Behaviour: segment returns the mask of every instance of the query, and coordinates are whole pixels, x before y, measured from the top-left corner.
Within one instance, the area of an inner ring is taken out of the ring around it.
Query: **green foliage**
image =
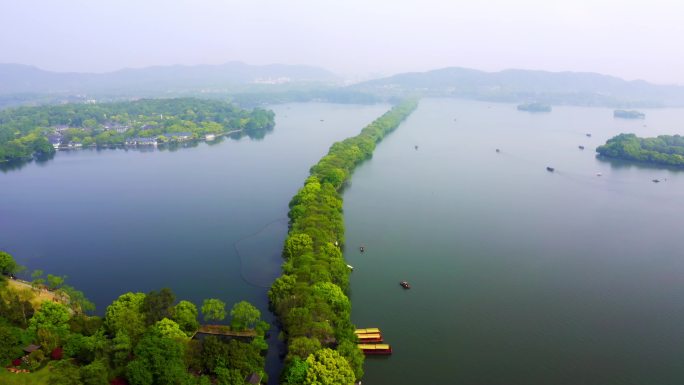
[[[13,257],[8,253],[0,250],[0,274],[6,275],[11,274],[16,272],[18,266]]]
[[[167,338],[178,339],[176,340],[184,341],[188,339],[188,337],[175,321],[173,321],[167,318],[164,318],[156,323],[154,326],[156,332],[158,332],[160,336]]]
[[[224,367],[217,367],[216,370],[217,385],[243,385],[245,381],[244,380],[244,376],[241,375],[239,370],[235,369],[228,369]]]
[[[81,385],[84,383],[81,381],[79,368],[70,361],[68,360],[61,360],[54,364],[50,373],[50,385]]]
[[[101,360],[96,360],[91,363],[80,368],[80,376],[82,381],[84,385],[108,385],[108,368],[106,364]]]
[[[355,380],[355,375],[346,359],[333,350],[327,349],[322,349],[311,355],[306,359],[307,369],[306,376],[304,384],[311,385],[352,385]]]
[[[153,291],[149,292],[145,297],[142,304],[142,311],[145,316],[146,324],[150,325],[163,319],[164,318],[172,318],[173,304],[175,301],[175,294],[168,288],[162,288],[159,292]]]
[[[69,310],[63,305],[49,301],[44,301],[39,309],[29,321],[29,331],[36,333],[41,330],[44,330],[53,332],[60,336],[67,336],[69,329],[68,322],[70,318]]]
[[[58,276],[50,274],[48,274],[47,277],[48,287],[50,290],[54,290],[60,287],[64,284],[66,277]]]
[[[199,327],[199,323],[197,319],[198,315],[198,311],[195,305],[188,301],[183,300],[176,304],[173,310],[173,320],[177,322],[181,329],[190,337]]]
[[[201,311],[203,315],[205,320],[211,320],[220,321],[226,318],[225,302],[218,299],[205,299],[201,308]]]
[[[248,302],[246,301],[241,301],[234,305],[230,312],[231,318],[231,327],[235,330],[245,330],[251,328],[253,328],[260,319],[261,315],[260,311]]]
[[[1,318],[0,319],[0,341],[3,341],[0,344],[0,367],[4,367],[11,361],[21,356],[22,355],[21,338],[21,329],[13,326],[7,321]]]
[[[142,311],[142,306],[145,296],[143,293],[130,293],[130,292],[120,296],[107,307],[105,318],[105,326],[112,336],[122,331],[135,341],[145,330],[145,317]]]
[[[69,126],[60,128],[63,143],[79,143],[85,146],[114,146],[124,144],[127,138],[136,137],[150,137],[155,138],[163,136],[174,138],[178,132],[191,132],[193,139],[209,134],[218,134],[230,131],[241,130],[243,134],[256,138],[261,138],[274,127],[274,113],[263,109],[243,110],[223,101],[186,98],[174,99],[146,99],[129,102],[94,104],[74,104],[25,107],[0,111],[0,161],[29,159],[36,155],[47,156],[54,154],[54,148],[45,137],[56,130],[57,126]],[[114,125],[118,126],[123,132],[105,128]]]
[[[601,155],[610,158],[615,158],[655,164],[669,166],[684,167],[684,137],[677,135],[672,136],[668,135],[662,135],[655,138],[640,138],[633,134],[620,134],[608,140],[605,145],[600,146],[595,150]]]
[[[377,142],[394,129],[417,107],[417,100],[408,100],[400,103],[363,129],[359,135],[333,144],[326,155],[310,170],[311,174],[289,204],[290,230],[283,249],[283,275],[274,282],[268,293],[271,306],[279,317],[288,340],[289,354],[287,360],[292,363],[297,359],[306,359],[306,384],[345,384],[354,382],[355,374],[362,375],[363,356],[355,345],[354,328],[350,320],[351,303],[345,293],[348,287],[349,272],[340,249],[344,242],[344,219],[342,213],[342,199],[339,191],[349,178],[356,166],[371,156]],[[301,371],[305,364],[297,364],[296,369],[289,365],[285,375],[287,383],[302,383]],[[341,347],[340,353],[320,348],[336,344]],[[329,369],[338,366],[339,371]]]
[[[127,369],[127,377],[131,385],[138,385],[142,384],[159,385],[174,384],[178,382],[178,379],[185,377],[186,373],[183,358],[184,354],[183,349],[183,344],[175,340],[161,337],[153,333],[149,333],[142,338],[134,350],[135,359],[128,364]]]
[[[308,364],[303,360],[298,357],[294,357],[294,358],[287,366],[284,372],[283,381],[285,385],[301,385],[305,383],[308,369]]]

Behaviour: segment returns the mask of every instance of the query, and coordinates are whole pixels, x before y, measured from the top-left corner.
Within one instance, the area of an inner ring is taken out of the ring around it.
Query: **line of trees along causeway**
[[[599,146],[596,150],[600,155],[606,157],[667,166],[684,167],[684,137],[677,135],[663,135],[653,138],[640,138],[633,134],[620,134],[608,140],[605,145]]]
[[[340,248],[344,243],[344,223],[340,190],[358,164],[371,157],[377,143],[386,135],[398,127],[400,123],[414,111],[418,104],[418,100],[410,99],[401,102],[363,129],[360,134],[332,145],[328,153],[310,169],[310,175],[289,204],[290,231],[284,245],[283,256],[285,261],[282,267],[283,274],[275,280],[268,293],[270,302],[282,325],[288,349],[281,382],[288,385],[311,384],[351,384],[363,376],[364,355],[356,345],[355,328],[350,319],[351,303],[347,295],[349,283],[349,271]]]

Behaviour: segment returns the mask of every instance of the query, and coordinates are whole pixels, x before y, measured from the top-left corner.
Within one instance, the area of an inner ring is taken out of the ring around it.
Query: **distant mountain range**
[[[345,87],[337,86],[341,79],[325,69],[309,66],[273,64],[269,65],[250,65],[239,62],[230,62],[222,65],[162,66],[121,70],[102,74],[49,72],[31,66],[12,64],[0,64],[0,108],[4,106],[75,101],[100,96],[105,100],[118,97],[151,97],[181,95],[200,96],[221,96],[232,95],[253,105],[283,101],[321,100],[355,102],[391,100],[409,95],[462,98],[512,103],[537,102],[554,105],[564,104],[589,106],[638,107],[684,106],[684,86],[657,85],[642,81],[626,81],[616,77],[592,73],[535,71],[529,70],[506,70],[499,72],[487,72],[465,68],[453,67],[424,72],[406,73],[368,81]]]
[[[351,86],[354,90],[370,93],[385,97],[394,97],[412,94],[431,96],[458,97],[472,99],[507,102],[529,102],[534,101],[553,104],[648,107],[675,106],[684,106],[684,86],[657,85],[642,81],[626,81],[616,77],[592,73],[535,71],[531,70],[506,70],[499,72],[488,72],[456,67],[451,67],[426,72],[404,73],[385,78],[368,81]]]
[[[63,73],[47,71],[31,66],[16,64],[0,64],[0,94],[35,93],[57,93],[68,94],[94,92],[105,93],[124,93],[132,91],[172,91],[207,88],[217,89],[223,87],[251,84],[280,84],[292,82],[333,82],[339,79],[326,69],[308,66],[275,64],[267,65],[250,65],[239,62],[230,62],[222,65],[170,66],[159,66],[136,69],[125,69],[113,72],[97,74],[87,73]]]

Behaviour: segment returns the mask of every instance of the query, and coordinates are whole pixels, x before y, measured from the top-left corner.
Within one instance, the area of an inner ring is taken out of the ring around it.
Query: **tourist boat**
[[[554,172],[556,170],[552,167],[548,166],[547,165],[546,170],[550,172]]]
[[[359,344],[358,346],[362,351],[365,354],[384,355],[388,355],[392,354],[392,350],[390,345],[386,344]]]
[[[362,329],[357,329],[355,330],[355,334],[359,335],[362,334],[366,334],[381,333],[380,329],[378,328],[366,328]]]
[[[381,334],[379,333],[369,333],[365,334],[357,334],[357,337],[359,341],[359,343],[363,344],[374,343],[381,343],[383,342],[383,338]]]
[[[580,145],[577,147],[581,150],[584,150],[586,148],[582,145]]]
[[[409,289],[411,288],[410,284],[406,281],[401,281],[399,284],[405,289]]]

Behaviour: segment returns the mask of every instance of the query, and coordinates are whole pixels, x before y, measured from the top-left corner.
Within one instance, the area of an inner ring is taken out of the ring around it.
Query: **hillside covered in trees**
[[[283,274],[274,282],[268,293],[271,305],[281,321],[288,348],[283,376],[281,382],[289,385],[312,384],[340,384],[349,385],[363,376],[364,355],[356,345],[358,341],[354,332],[355,328],[350,319],[351,304],[347,295],[349,288],[349,270],[343,257],[341,247],[344,243],[344,223],[340,190],[358,164],[371,157],[377,143],[387,134],[395,129],[417,106],[417,100],[407,100],[397,105],[363,129],[359,135],[333,144],[328,152],[310,171],[310,175],[304,185],[292,199],[289,206],[290,231],[285,242],[283,254],[285,261],[282,267]]]
[[[668,135],[663,135],[653,138],[640,138],[633,134],[620,134],[608,140],[605,145],[599,146],[596,150],[600,155],[606,157],[661,165],[683,167],[684,165],[684,137],[677,135],[672,136]]]
[[[171,99],[144,99],[135,101],[100,104],[74,104],[25,107],[0,111],[0,161],[25,160],[34,157],[54,154],[56,147],[78,148],[91,146],[106,147],[125,145],[130,138],[144,138],[155,143],[172,141],[181,135],[185,139],[199,139],[207,135],[218,135],[228,132],[241,132],[252,137],[262,137],[274,127],[274,112],[262,109],[244,110],[224,101],[187,98]]]

